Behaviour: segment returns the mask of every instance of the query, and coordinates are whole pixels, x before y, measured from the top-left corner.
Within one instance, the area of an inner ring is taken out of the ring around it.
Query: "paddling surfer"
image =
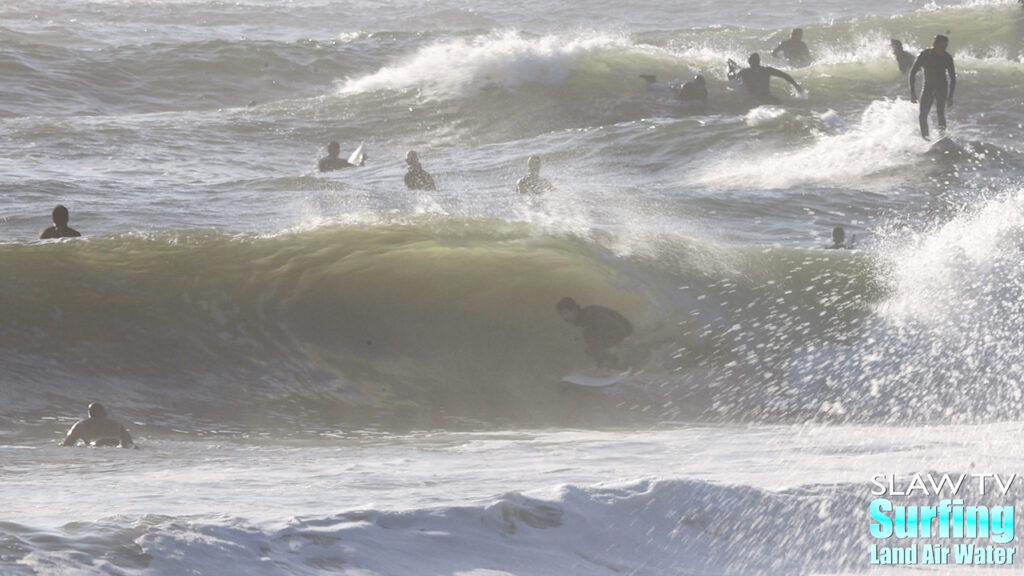
[[[770,80],[773,76],[783,79],[796,88],[801,94],[805,90],[788,74],[770,66],[762,66],[759,53],[753,53],[748,58],[749,68],[741,68],[732,60],[728,60],[729,70],[729,78],[739,78],[756,101],[760,104],[772,104],[776,105],[781,102],[770,93]]]
[[[108,418],[104,406],[98,402],[93,402],[88,407],[88,418],[79,421],[70,428],[61,446],[74,446],[80,441],[92,446],[131,448],[135,446],[129,433],[121,424]]]

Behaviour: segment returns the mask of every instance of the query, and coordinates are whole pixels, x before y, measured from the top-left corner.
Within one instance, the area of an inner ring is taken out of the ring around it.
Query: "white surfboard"
[[[352,152],[348,159],[349,164],[356,166],[362,166],[365,160],[364,145],[366,144],[362,141],[359,146]]]
[[[930,153],[946,154],[953,153],[958,153],[964,150],[963,148],[953,140],[947,136],[943,136],[930,145],[928,151]]]
[[[621,382],[627,378],[631,373],[632,369],[630,369],[620,372],[599,371],[595,372],[583,371],[575,371],[563,377],[561,382],[564,382],[586,387],[607,387]]]

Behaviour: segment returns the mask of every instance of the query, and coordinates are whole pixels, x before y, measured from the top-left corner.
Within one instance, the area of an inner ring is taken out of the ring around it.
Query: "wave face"
[[[553,307],[563,295],[617,309],[635,322],[639,336],[623,350],[641,375],[631,395],[649,404],[664,394],[679,401],[716,379],[737,399],[739,415],[778,391],[783,382],[747,388],[769,366],[785,365],[798,339],[840,337],[864,317],[866,304],[882,294],[871,279],[873,265],[864,260],[781,249],[768,254],[678,238],[659,253],[621,254],[604,239],[546,233],[534,225],[424,217],[390,225],[334,225],[268,237],[201,233],[116,236],[55,245],[6,245],[0,248],[2,266],[20,271],[1,281],[3,360],[14,388],[6,388],[4,404],[14,410],[41,409],[54,395],[72,404],[112,391],[141,404],[171,404],[206,414],[258,412],[269,403],[294,416],[309,412],[386,424],[451,416],[504,419],[525,424],[567,419],[566,404],[579,405],[581,418],[603,418],[623,398],[567,396],[558,379],[586,361],[576,330],[561,321]],[[668,415],[698,414],[712,407],[698,399],[685,407],[666,403]],[[654,381],[688,382],[672,373],[684,370],[693,381],[664,392]],[[846,295],[853,300],[830,306],[836,313],[822,319],[816,309]],[[742,370],[733,366],[756,350],[757,360]]]

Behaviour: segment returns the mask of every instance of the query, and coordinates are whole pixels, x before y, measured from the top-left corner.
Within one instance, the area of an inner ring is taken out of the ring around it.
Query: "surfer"
[[[696,75],[692,80],[688,81],[681,86],[678,91],[678,97],[684,101],[690,101],[706,103],[708,99],[708,92],[705,78],[701,75]]]
[[[69,237],[80,237],[81,235],[78,231],[68,226],[69,216],[69,211],[64,205],[57,205],[52,211],[52,220],[54,225],[45,229],[40,235],[40,239],[51,239]]]
[[[902,42],[897,39],[891,39],[891,47],[899,68],[900,72],[906,74],[911,68],[914,62],[914,58],[912,54],[904,50]]]
[[[919,119],[921,134],[925,141],[929,139],[928,115],[933,103],[935,104],[939,131],[944,132],[946,128],[945,109],[947,105],[952,107],[956,81],[956,73],[952,56],[947,52],[948,38],[943,35],[936,35],[932,47],[921,52],[910,70],[909,79],[912,103],[918,103],[915,85],[916,76],[919,70],[924,69],[924,84],[920,98]],[[947,72],[950,79],[947,84]]]
[[[811,58],[809,50],[807,46],[802,40],[802,34],[803,32],[801,28],[794,28],[789,39],[782,42],[771,52],[772,56],[777,56],[781,53],[791,65],[798,67],[804,67],[810,64]]]
[[[845,238],[845,229],[841,226],[835,226],[832,231],[832,245],[826,247],[826,249],[848,249],[852,248],[855,240],[855,236],[852,237],[850,243],[846,245]]]
[[[418,154],[413,150],[408,150],[405,160],[409,167],[404,179],[407,188],[411,190],[437,190],[434,181],[429,173],[423,169],[419,161]]]
[[[609,366],[618,369],[624,368],[618,358],[607,350],[621,343],[624,339],[632,334],[632,327],[629,321],[619,313],[609,308],[597,305],[592,305],[582,308],[570,297],[565,297],[558,302],[557,311],[565,321],[582,329],[587,354],[595,360],[599,367]]]
[[[328,155],[318,160],[318,167],[320,172],[326,172],[351,167],[362,166],[365,162],[365,154],[359,164],[350,163],[347,159],[340,158],[340,144],[336,141],[330,141],[327,147]]]
[[[92,402],[88,407],[88,418],[78,422],[70,428],[62,444],[64,446],[74,446],[80,440],[91,446],[98,446],[132,448],[134,444],[128,431],[119,423],[108,418],[104,406],[98,402]]]
[[[528,175],[519,179],[516,186],[517,192],[521,194],[538,194],[544,192],[551,192],[554,188],[550,182],[540,176],[541,158],[535,155],[528,158]]]
[[[770,80],[772,76],[778,77],[788,82],[801,93],[805,92],[803,88],[788,74],[772,67],[761,66],[759,53],[752,53],[748,59],[749,68],[741,68],[733,60],[728,60],[730,79],[738,78],[742,80],[747,89],[759,104],[780,104],[779,100],[770,93]]]

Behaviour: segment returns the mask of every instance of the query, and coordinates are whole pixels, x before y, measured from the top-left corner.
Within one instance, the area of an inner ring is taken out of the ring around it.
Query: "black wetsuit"
[[[735,76],[739,77],[743,82],[750,94],[761,104],[779,104],[780,102],[776,97],[770,94],[770,90],[769,83],[772,76],[778,77],[784,79],[792,85],[797,86],[795,80],[788,74],[772,67],[767,66],[748,67],[735,72]]]
[[[436,190],[436,186],[431,176],[421,166],[410,166],[410,167],[404,178],[405,183],[408,189],[413,190]]]
[[[952,98],[956,84],[956,74],[952,56],[947,52],[938,52],[932,47],[921,52],[910,71],[910,86],[913,95],[915,87],[915,76],[920,69],[924,68],[924,84],[920,98],[919,120],[922,137],[927,138],[929,134],[928,115],[933,104],[935,104],[939,128],[942,132],[946,129],[945,108],[947,100]],[[947,72],[950,79],[947,84]]]
[[[587,353],[593,357],[600,366],[615,366],[619,363],[617,358],[608,352],[608,348],[616,346],[632,333],[631,323],[619,313],[606,307],[597,305],[593,305],[581,308],[575,324],[582,329]]]
[[[912,54],[902,49],[900,51],[894,53],[900,72],[905,74],[910,70],[913,65],[915,60]]]
[[[811,59],[809,50],[806,44],[801,40],[791,38],[782,42],[772,51],[772,55],[776,56],[781,52],[788,62],[797,66],[807,66]]]
[[[50,239],[70,237],[80,237],[81,235],[78,231],[66,225],[54,225],[44,230],[40,235],[40,239]]]

